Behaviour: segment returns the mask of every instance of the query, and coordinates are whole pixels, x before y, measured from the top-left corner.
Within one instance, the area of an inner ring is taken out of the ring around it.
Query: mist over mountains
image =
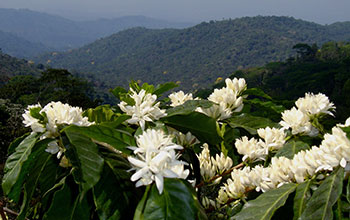
[[[144,27],[156,29],[159,28],[183,28],[193,25],[189,23],[179,23],[162,20],[141,16],[129,16],[112,19],[101,19],[89,21],[74,21],[59,16],[23,9],[8,9],[0,8],[0,31],[10,33],[19,39],[12,39],[21,42],[24,40],[28,41],[28,47],[34,47],[33,51],[29,54],[24,48],[23,51],[14,48],[8,49],[5,42],[1,41],[0,46],[3,50],[11,55],[22,57],[30,57],[53,49],[61,51],[82,46],[98,39],[128,28],[135,27]],[[0,32],[0,39],[4,34]]]

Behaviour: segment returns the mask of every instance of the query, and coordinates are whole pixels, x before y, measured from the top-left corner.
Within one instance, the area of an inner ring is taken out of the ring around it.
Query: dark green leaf
[[[82,185],[83,191],[85,192],[91,188],[99,181],[103,166],[104,162],[103,158],[99,155],[98,150],[98,146],[92,142],[89,138],[74,130],[73,128],[78,128],[76,127],[71,127],[65,130],[65,132],[71,144],[72,144],[68,150],[66,155],[76,169],[75,172],[75,177],[80,176],[75,180]]]
[[[133,192],[134,190],[134,184],[130,182],[129,186],[133,186],[128,188],[128,182],[124,180],[117,174],[118,172],[113,172],[113,167],[106,161],[104,168],[101,179],[95,186],[93,189],[93,193],[96,209],[100,219],[107,219],[111,220],[120,219],[130,219],[132,216],[132,212],[129,211],[134,209],[133,208],[130,203],[135,202],[135,196]],[[120,172],[126,172],[125,170],[121,170]]]
[[[203,114],[197,112],[193,112],[187,115],[175,115],[167,117],[161,119],[165,124],[178,130],[183,133],[191,132],[195,136],[201,141],[214,145],[220,143],[222,139],[217,132],[217,124],[216,120]]]
[[[242,220],[264,220],[271,219],[275,211],[279,208],[284,205],[289,195],[296,190],[297,185],[293,183],[289,183],[284,185],[279,188],[273,189],[268,191],[264,193],[254,200],[252,200],[245,204],[241,212],[234,216],[233,219]]]
[[[242,128],[249,132],[250,134],[255,135],[257,134],[257,129],[262,128],[264,128],[268,126],[271,127],[278,127],[278,124],[271,121],[270,119],[261,117],[253,116],[244,113],[237,116],[234,116],[229,119],[228,120],[229,125],[233,128]]]
[[[291,159],[295,156],[294,155],[303,150],[307,150],[311,148],[309,146],[307,143],[300,141],[295,141],[293,140],[288,142],[280,149],[279,149],[275,156],[278,157],[284,156],[285,157]]]
[[[340,196],[342,191],[343,182],[344,174],[344,168],[340,168],[331,175],[327,177],[313,194],[309,201],[307,202],[306,207],[300,219],[306,220],[309,219],[318,219],[322,220],[329,219],[333,219],[333,215],[332,208]]]
[[[8,148],[8,155],[10,155],[15,152],[16,149],[19,145],[29,134],[30,133],[27,133],[22,136],[17,138],[13,141],[11,143]]]
[[[350,203],[350,178],[348,178],[347,185],[346,194],[346,198],[349,203]]]
[[[169,117],[175,115],[184,115],[188,114],[192,112],[198,107],[206,108],[210,108],[213,104],[211,101],[205,100],[188,100],[182,105],[177,106],[173,108],[167,109],[167,116]]]
[[[122,87],[115,87],[115,88],[110,90],[110,91],[114,96],[120,100],[121,100],[121,96],[127,94],[128,92],[127,90]]]
[[[29,160],[33,161],[32,165],[28,167],[28,169],[27,173],[31,174],[27,176],[26,181],[23,188],[25,196],[22,202],[22,205],[20,213],[17,219],[20,220],[25,218],[27,213],[28,208],[30,207],[30,203],[39,182],[39,180],[43,174],[43,172],[46,166],[52,158],[53,156],[49,153],[44,150],[47,148],[47,144],[53,140],[49,140],[45,140],[40,142],[35,145],[35,147],[30,155],[28,160]]]
[[[29,157],[36,142],[38,138],[37,134],[33,133],[25,138],[17,147],[15,152],[9,156],[6,162],[4,170],[5,173],[3,179],[2,186],[4,193],[8,195],[11,191],[14,185],[16,184],[20,186],[23,183],[25,175],[27,175],[27,173],[21,172],[23,166]],[[19,193],[15,193],[18,195],[11,199],[18,200]]]
[[[305,208],[306,203],[310,198],[311,197],[310,186],[312,181],[310,180],[308,180],[304,182],[300,184],[299,184],[296,190],[296,194],[294,198],[294,206],[293,204],[294,215],[293,219],[298,219],[301,215]]]
[[[178,87],[179,86],[175,83],[173,82],[170,82],[162,84],[157,85],[157,86],[153,92],[153,94],[157,95],[158,97],[163,94],[163,93],[168,91],[174,88]]]
[[[65,131],[79,133],[99,142],[104,143],[106,143],[118,150],[122,151],[123,153],[130,154],[131,150],[125,147],[132,146],[136,146],[135,140],[133,136],[132,136],[128,133],[122,130],[114,129],[106,126],[98,125],[91,125],[93,126],[85,127],[71,126],[66,128]]]
[[[85,220],[83,219],[90,220],[90,210],[86,196],[80,202],[80,196],[76,196],[71,188],[67,182],[68,179],[66,179],[66,183],[61,186],[61,188],[54,193],[51,205],[47,212],[45,214],[43,218],[45,220],[55,220],[59,219],[70,220]]]
[[[245,100],[249,103],[253,105],[258,105],[263,106],[263,107],[271,110],[277,113],[280,113],[284,111],[285,109],[285,107],[284,106],[275,104],[273,101],[262,101],[259,99],[251,99],[249,100]]]
[[[177,179],[164,179],[164,189],[161,195],[154,183],[149,192],[147,191],[145,197],[141,200],[140,205],[137,209],[137,213],[135,213],[134,219],[148,219],[152,220],[175,219],[179,219],[183,220],[190,219],[207,219],[203,209],[199,203],[192,187],[186,181]],[[143,200],[147,197],[146,201]]]
[[[265,98],[271,100],[272,100],[272,98],[262,90],[258,88],[249,88],[251,89],[247,89],[241,94],[244,95],[252,95]]]

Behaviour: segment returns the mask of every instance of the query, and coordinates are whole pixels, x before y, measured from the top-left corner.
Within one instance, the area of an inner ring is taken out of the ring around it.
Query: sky
[[[75,20],[93,20],[99,18],[112,18],[130,15],[140,15],[172,21],[193,22],[198,22],[213,20],[219,20],[246,16],[267,15],[292,16],[297,18],[322,24],[330,24],[339,21],[350,21],[350,0],[0,0],[0,8],[23,8],[58,15]]]

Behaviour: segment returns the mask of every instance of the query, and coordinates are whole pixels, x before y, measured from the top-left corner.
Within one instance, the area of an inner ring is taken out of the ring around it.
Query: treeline
[[[245,78],[249,87],[257,87],[262,89],[273,98],[280,101],[289,108],[291,107],[286,100],[292,101],[303,96],[307,92],[320,93],[325,93],[336,106],[336,116],[340,121],[344,121],[349,114],[350,110],[350,43],[342,42],[328,42],[319,47],[315,44],[311,45],[305,44],[297,44],[293,47],[296,51],[296,55],[282,62],[271,62],[261,67],[248,68],[236,71],[230,77],[241,77]],[[204,97],[209,94],[211,89],[198,91],[198,95]],[[223,82],[219,82],[213,88],[222,86]]]
[[[43,106],[52,101],[60,101],[63,103],[68,103],[73,106],[81,106],[83,109],[95,107],[102,101],[97,98],[94,90],[90,83],[83,79],[78,78],[74,76],[66,70],[60,69],[49,69],[44,71],[37,76],[29,75],[18,75],[13,77],[2,86],[0,86],[0,160],[4,159],[6,155],[7,149],[11,141],[29,131],[22,124],[24,109],[29,105],[40,103]]]

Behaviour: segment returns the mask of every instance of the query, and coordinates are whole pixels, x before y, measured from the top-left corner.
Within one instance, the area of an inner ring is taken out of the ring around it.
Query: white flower
[[[268,153],[268,148],[267,150],[264,146],[264,141],[263,143],[260,139],[259,141],[254,138],[249,139],[248,141],[248,137],[245,136],[240,139],[237,139],[235,143],[235,147],[236,147],[238,153],[244,155],[242,160],[244,161],[248,159],[248,158],[254,161],[264,160]]]
[[[171,178],[187,178],[189,171],[184,169],[185,162],[178,160],[179,155],[175,153],[175,149],[182,149],[182,146],[174,144],[169,136],[165,135],[163,131],[160,130],[148,129],[136,138],[136,140],[138,147],[129,147],[133,150],[136,157],[129,156],[128,159],[136,171],[131,177],[131,181],[136,181],[136,187],[143,185],[148,185],[155,181],[160,194],[162,193],[164,185],[164,177]]]
[[[312,93],[306,93],[304,98],[299,98],[295,103],[299,110],[310,115],[317,115],[321,113],[326,114],[332,115],[333,117],[333,113],[330,111],[335,109],[335,108],[334,104],[329,101],[328,97],[321,93],[315,95]]]
[[[290,128],[292,129],[292,133],[293,135],[297,134],[302,133],[306,134],[310,136],[315,136],[318,134],[318,130],[314,127],[311,125],[309,116],[303,112],[293,107],[292,109],[283,111],[282,114],[282,119],[283,119],[280,123],[280,124],[284,129],[288,129]]]
[[[265,143],[264,141],[265,148],[266,148],[269,150],[275,150],[279,149],[283,146],[285,142],[286,134],[284,131],[284,129],[280,129],[267,127],[265,128],[261,128],[257,130],[259,136],[264,139]]]
[[[240,79],[235,78],[231,80],[228,77],[225,81],[227,87],[232,90],[236,92],[236,95],[238,95],[242,93],[247,87],[246,83],[244,78],[238,78]]]
[[[30,113],[30,110],[36,108],[41,108],[40,104],[35,104],[37,105],[29,105],[25,111],[25,113],[21,115],[24,119],[23,122],[25,125],[25,127],[29,127],[30,126],[33,132],[35,132],[40,133],[45,131],[45,130],[44,126],[40,123],[38,119],[33,117]]]
[[[225,103],[221,103],[219,104],[214,104],[210,107],[208,108],[204,108],[198,107],[196,110],[196,111],[204,114],[217,120],[222,120],[226,119],[230,117],[232,112],[230,108],[227,108]]]
[[[184,104],[185,102],[189,100],[193,100],[192,94],[191,93],[187,94],[186,94],[182,91],[178,91],[180,92],[173,92],[173,93],[169,95],[169,97],[171,101],[170,107],[171,106],[173,107]]]
[[[348,120],[345,121],[345,124],[339,124],[336,126],[341,127],[349,127],[350,125],[350,117],[346,119]]]
[[[64,104],[60,102],[51,102],[45,106],[40,112],[42,114],[44,113],[46,116],[48,121],[45,125],[46,130],[45,134],[43,134],[41,138],[45,138],[56,137],[58,136],[58,126],[61,125],[69,125],[73,124],[79,126],[89,126],[94,123],[89,122],[87,117],[83,117],[82,115],[83,111],[80,107],[73,107],[67,104]]]
[[[131,124],[139,124],[143,131],[145,128],[145,122],[147,121],[151,122],[160,118],[166,116],[165,110],[161,110],[159,107],[159,102],[156,103],[157,96],[152,94],[148,93],[144,90],[143,89],[138,93],[131,89],[132,95],[129,96],[135,101],[135,104],[131,106],[127,104],[127,103],[123,101],[119,104],[118,105],[122,111],[124,111],[126,114],[131,116],[131,118],[126,121]]]
[[[230,157],[226,156],[221,152],[220,157],[217,153],[214,159],[214,157],[211,157],[211,161],[212,163],[216,168],[216,170],[218,174],[222,174],[224,171],[228,170],[232,167],[233,163],[232,159]]]
[[[204,143],[206,144],[203,144],[203,148],[202,152],[198,155],[197,155],[200,165],[200,173],[204,180],[209,180],[216,175],[216,168],[214,164],[212,164],[209,148],[208,144]]]
[[[215,104],[209,108],[205,109],[201,108],[197,108],[196,111],[203,113],[218,120],[223,120],[229,118],[233,112],[240,112],[243,108],[243,99],[240,95],[246,88],[245,79],[236,79],[236,78],[232,80],[228,79],[225,80],[227,86],[220,89],[214,89],[213,93],[207,99]]]

